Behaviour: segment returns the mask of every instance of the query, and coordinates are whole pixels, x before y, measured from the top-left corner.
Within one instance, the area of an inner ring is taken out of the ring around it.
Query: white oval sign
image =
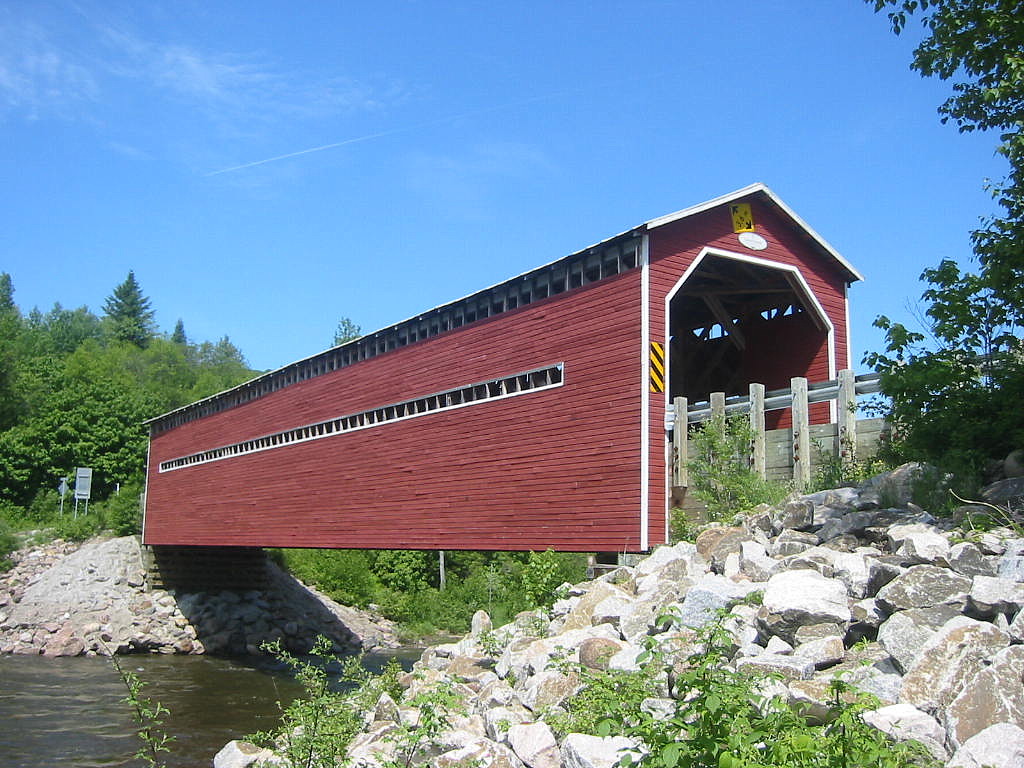
[[[759,234],[752,232],[743,232],[738,235],[739,242],[747,248],[758,251],[765,250],[768,244],[766,240]]]

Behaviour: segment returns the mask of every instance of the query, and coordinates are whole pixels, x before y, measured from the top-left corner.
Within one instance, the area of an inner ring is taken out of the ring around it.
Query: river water
[[[127,691],[108,659],[83,657],[52,659],[35,656],[0,656],[0,766],[8,768],[140,766],[144,763],[133,757],[140,745],[129,705],[123,701]],[[301,692],[297,683],[277,664],[268,659],[228,659],[199,656],[128,655],[119,658],[124,669],[134,671],[146,685],[142,695],[170,710],[162,729],[175,739],[164,761],[172,768],[209,768],[214,755],[227,741],[258,730],[272,729],[278,724],[278,701],[288,703]],[[365,664],[372,669],[379,668],[386,656],[368,655]],[[398,656],[407,668],[418,654],[407,651]]]

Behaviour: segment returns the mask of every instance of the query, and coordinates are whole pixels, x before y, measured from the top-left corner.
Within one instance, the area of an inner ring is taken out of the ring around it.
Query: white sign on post
[[[82,499],[86,500],[90,499],[91,493],[92,468],[76,468],[74,498],[77,500]]]

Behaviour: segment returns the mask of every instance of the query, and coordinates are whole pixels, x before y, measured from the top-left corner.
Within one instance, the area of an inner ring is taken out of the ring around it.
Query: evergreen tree
[[[336,346],[360,337],[361,335],[361,327],[354,323],[349,317],[342,317],[339,321],[333,337],[333,345]]]
[[[177,344],[186,345],[187,343],[187,338],[184,327],[183,320],[179,318],[176,324],[173,332],[171,336],[171,341]]]
[[[13,296],[14,291],[10,274],[5,272],[0,272],[0,313],[5,313],[15,311],[15,306]]]
[[[13,288],[10,275],[5,272],[0,274],[0,430],[5,429],[16,421],[20,410],[16,390],[17,343],[21,328],[21,320],[13,301]]]
[[[111,296],[107,297],[103,309],[110,325],[112,335],[117,339],[144,349],[152,338],[155,332],[154,315],[149,299],[143,295],[141,288],[135,277],[134,272],[130,270],[125,281],[116,287]]]

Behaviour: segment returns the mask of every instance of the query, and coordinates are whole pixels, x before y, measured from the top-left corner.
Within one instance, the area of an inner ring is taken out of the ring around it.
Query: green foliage
[[[275,731],[257,733],[248,738],[255,743],[282,749],[285,768],[335,767],[344,755],[346,748],[363,727],[363,713],[375,704],[383,692],[397,699],[399,693],[398,676],[401,671],[396,663],[389,663],[379,676],[372,675],[363,667],[361,657],[342,657],[333,653],[330,641],[321,635],[316,641],[309,657],[299,658],[284,650],[279,641],[262,647],[289,668],[303,687],[305,695],[284,708],[278,701],[282,714],[281,726]],[[347,689],[335,690],[327,670],[331,665],[341,665],[340,679]]]
[[[565,666],[565,671],[578,677],[582,686],[581,690],[567,701],[565,713],[556,713],[546,720],[553,730],[562,735],[572,733],[599,734],[607,736],[624,735],[627,723],[636,722],[643,717],[642,704],[646,698],[658,696],[658,684],[653,666],[647,666],[640,671],[623,671],[619,670],[597,671],[579,664]]]
[[[373,600],[377,586],[370,569],[369,559],[364,551],[358,550],[292,549],[279,550],[282,566],[303,582],[313,585],[341,604],[364,607]]]
[[[383,550],[377,553],[373,567],[373,571],[382,586],[390,590],[415,593],[425,589],[429,583],[431,563],[427,552],[413,550]]]
[[[19,548],[20,544],[18,539],[5,519],[0,518],[0,572],[7,572],[13,565],[9,556]]]
[[[179,318],[171,335],[170,340],[172,342],[183,346],[188,343],[183,320]]]
[[[453,717],[458,714],[464,714],[462,698],[456,693],[452,682],[446,680],[424,688],[414,696],[407,703],[419,712],[415,722],[401,722],[395,730],[388,735],[387,740],[394,745],[395,751],[392,757],[382,757],[381,763],[384,768],[407,768],[414,764],[421,764],[429,748],[437,742],[442,733],[450,729]]]
[[[675,542],[685,541],[694,543],[699,532],[699,522],[694,515],[682,508],[674,507],[670,510],[669,527],[670,541]]]
[[[564,553],[450,552],[446,554],[448,581],[446,589],[439,589],[436,553],[415,551],[309,550],[276,550],[274,555],[281,565],[301,580],[315,586],[341,603],[363,607],[374,603],[382,615],[399,623],[401,634],[411,641],[442,632],[457,633],[468,631],[472,614],[481,609],[486,610],[497,624],[507,623],[519,612],[556,599],[556,588],[563,582],[577,583],[585,578],[586,560],[585,555]]]
[[[339,321],[333,337],[333,345],[337,346],[358,338],[362,335],[361,327],[354,323],[349,317],[342,317]]]
[[[162,731],[163,719],[169,712],[163,705],[145,698],[142,694],[145,685],[134,672],[123,669],[115,655],[108,652],[108,656],[112,665],[128,691],[125,701],[131,707],[133,718],[138,726],[137,735],[142,743],[135,756],[151,768],[161,768],[166,765],[161,758],[161,753],[170,751],[170,743],[175,739]]]
[[[707,506],[709,521],[719,521],[730,519],[737,514],[753,508],[762,503],[779,503],[789,491],[785,486],[765,480],[750,468],[749,458],[753,432],[747,419],[741,416],[727,418],[718,414],[697,427],[692,437],[696,455],[687,463],[694,495]]]
[[[854,487],[888,468],[888,464],[878,455],[855,459],[851,458],[853,451],[849,444],[842,446],[839,452],[826,451],[820,442],[815,442],[817,457],[813,478],[807,492],[813,492],[843,487]]]
[[[134,275],[134,271],[129,271],[125,281],[116,287],[111,295],[105,300],[103,308],[112,336],[120,341],[132,344],[138,347],[145,347],[155,334],[154,313],[149,299],[143,295],[141,288]]]
[[[523,592],[532,608],[549,606],[557,599],[555,593],[558,586],[572,579],[574,568],[579,567],[569,558],[550,549],[543,552],[530,552],[528,560],[521,576]]]
[[[1017,537],[1024,537],[1024,525],[1021,521],[1024,516],[1024,509],[1015,509],[1010,506],[997,505],[982,501],[969,500],[953,494],[959,504],[970,505],[964,520],[966,527],[970,530],[972,535],[978,531],[982,531],[997,527],[1004,527],[1012,530]],[[966,540],[971,540],[969,536]]]
[[[69,541],[81,542],[100,534],[104,528],[102,520],[93,510],[88,513],[84,513],[84,503],[80,503],[79,515],[75,517],[71,509],[67,507],[63,516],[55,518],[48,528],[55,538],[59,538]]]
[[[1024,390],[1024,357],[1019,336],[1024,316],[1024,83],[1020,52],[1024,47],[1024,19],[1015,0],[867,0],[877,11],[886,10],[896,34],[903,32],[910,16],[918,16],[926,32],[914,52],[912,67],[923,75],[955,80],[952,95],[938,108],[944,122],[952,120],[962,132],[998,130],[998,151],[1008,160],[1009,172],[1003,181],[990,187],[1001,214],[988,218],[971,236],[978,269],[971,273],[948,259],[921,275],[929,286],[924,292],[926,333],[915,332],[882,316],[875,321],[887,336],[886,351],[865,356],[865,362],[881,370],[883,391],[892,400],[888,415],[902,436],[896,445],[903,459],[925,459],[954,472],[969,485],[978,482],[986,459],[1001,456],[1024,442],[1024,418],[1018,405]]]
[[[98,511],[106,527],[117,536],[135,535],[141,533],[141,499],[143,483],[141,478],[133,480],[121,487],[119,493],[110,497],[107,501],[98,506]]]
[[[921,745],[910,742],[896,743],[864,722],[861,713],[877,705],[877,700],[856,692],[839,679],[831,684],[831,716],[825,725],[814,725],[780,698],[766,698],[761,692],[761,678],[729,669],[731,639],[719,620],[701,629],[697,651],[681,665],[653,647],[639,659],[643,675],[662,676],[672,667],[675,687],[674,711],[670,715],[656,714],[642,706],[645,688],[634,680],[623,686],[611,682],[622,673],[604,673],[597,692],[590,695],[590,708],[585,715],[597,735],[626,735],[642,744],[645,755],[623,754],[618,766],[656,766],[660,768],[734,768],[758,766],[762,768],[905,768],[935,765]]]

